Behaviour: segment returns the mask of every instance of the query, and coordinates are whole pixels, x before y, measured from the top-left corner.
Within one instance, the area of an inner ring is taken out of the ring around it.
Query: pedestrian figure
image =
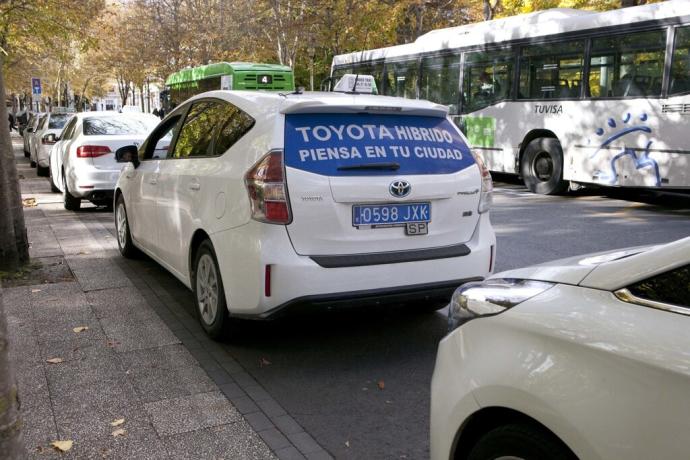
[[[10,113],[8,115],[9,123],[9,127],[10,133],[14,128],[15,130],[14,118],[12,114]]]
[[[158,109],[156,108],[155,107],[152,113],[153,115],[158,117],[159,115]]]
[[[165,112],[164,108],[161,108],[160,112],[159,113],[160,118],[163,119],[165,116]]]

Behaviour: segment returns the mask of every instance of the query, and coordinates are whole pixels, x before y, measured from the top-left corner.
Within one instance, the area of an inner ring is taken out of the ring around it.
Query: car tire
[[[551,195],[563,193],[568,189],[568,182],[563,180],[563,174],[564,164],[562,148],[558,139],[550,138],[535,138],[526,147],[522,157],[520,170],[524,183],[531,192],[540,194]]]
[[[79,211],[81,204],[81,199],[76,197],[72,196],[68,189],[66,181],[63,173],[63,197],[64,209],[72,211]]]
[[[124,198],[122,195],[119,195],[115,207],[115,213],[114,217],[118,247],[121,255],[127,258],[133,258],[138,255],[139,252],[132,242],[131,235]]]
[[[52,172],[52,168],[49,167],[49,179],[51,190],[54,193],[60,193],[60,192],[59,188],[55,185],[54,178]]]
[[[482,436],[469,452],[467,460],[495,460],[501,458],[518,458],[528,460],[568,460],[576,458],[568,448],[557,438],[545,430],[531,424],[508,424],[494,429]]]
[[[37,167],[37,163],[35,161],[31,160],[30,162],[30,166],[31,168],[35,168]]]
[[[214,249],[210,241],[205,239],[197,250],[193,267],[192,284],[195,301],[195,311],[203,328],[212,339],[218,340],[230,335],[230,320],[222,280]]]
[[[49,174],[48,167],[41,167],[39,164],[37,167],[37,175],[43,177],[47,177]]]

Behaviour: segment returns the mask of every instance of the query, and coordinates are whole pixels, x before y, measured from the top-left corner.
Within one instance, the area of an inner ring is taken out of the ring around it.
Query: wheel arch
[[[517,159],[517,164],[515,165],[516,171],[520,174],[523,155],[526,148],[529,143],[533,140],[537,138],[552,138],[560,141],[557,135],[553,131],[546,129],[533,129],[526,134],[522,141],[519,145],[519,154]]]
[[[198,249],[203,241],[207,240],[211,241],[211,239],[207,232],[200,228],[198,228],[193,234],[189,245],[188,270],[189,274],[190,286],[193,282],[194,276],[194,263]]]
[[[482,408],[466,419],[456,434],[453,442],[451,459],[456,460],[466,460],[472,448],[483,435],[490,431],[503,425],[515,423],[526,424],[534,426],[547,433],[563,445],[571,454],[573,459],[578,458],[570,447],[557,435],[545,425],[532,417],[516,410],[498,406]]]

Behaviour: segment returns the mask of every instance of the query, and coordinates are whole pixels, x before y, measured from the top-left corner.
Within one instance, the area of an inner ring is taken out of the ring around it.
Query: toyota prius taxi
[[[353,93],[304,93],[282,94],[246,91],[213,91],[191,98],[168,115],[139,148],[130,145],[117,151],[118,161],[125,163],[115,190],[115,221],[120,252],[127,257],[139,249],[154,259],[194,291],[201,324],[214,339],[232,330],[233,317],[266,319],[297,307],[329,308],[354,304],[364,306],[400,302],[417,302],[424,308],[446,306],[454,289],[466,281],[482,279],[491,273],[496,240],[489,219],[492,185],[488,170],[473,156],[463,135],[447,117],[447,108],[430,102]]]

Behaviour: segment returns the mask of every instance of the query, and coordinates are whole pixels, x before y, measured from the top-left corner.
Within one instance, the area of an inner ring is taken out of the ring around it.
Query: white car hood
[[[489,278],[505,278],[526,279],[573,285],[580,285],[589,274],[599,266],[608,262],[618,260],[653,249],[657,246],[643,246],[612,250],[571,257],[548,262],[543,264],[501,272],[494,274]]]

